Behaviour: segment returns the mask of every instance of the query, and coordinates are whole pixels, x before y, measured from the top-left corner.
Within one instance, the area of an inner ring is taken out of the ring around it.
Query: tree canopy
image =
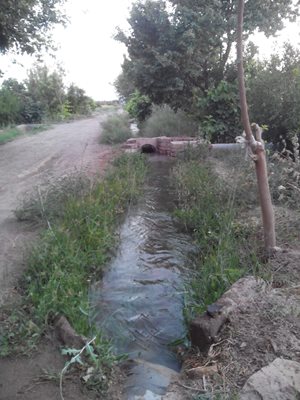
[[[124,61],[124,73],[134,80],[136,86],[141,92],[150,96],[155,103],[167,102],[176,107],[179,94],[186,102],[187,97],[191,98],[195,91],[206,91],[210,86],[211,80],[223,80],[225,69],[236,34],[236,2],[232,0],[214,1],[184,0],[158,1],[148,0],[133,5],[128,21],[132,31],[127,35],[121,31],[117,34],[117,39],[127,46],[129,58]],[[298,12],[292,0],[281,0],[274,2],[267,0],[251,0],[246,3],[245,22],[245,34],[249,35],[257,29],[269,35],[273,34],[283,27],[284,18],[294,19]]]
[[[128,51],[128,55],[123,64],[123,76],[118,82],[129,82],[142,94],[149,96],[152,102],[156,104],[168,104],[175,110],[180,108],[200,118],[206,113],[205,108],[210,108],[206,101],[207,97],[215,98],[214,92],[222,92],[224,104],[230,108],[235,101],[231,92],[227,99],[228,85],[235,85],[236,74],[234,66],[230,65],[230,52],[236,40],[236,23],[237,1],[233,0],[172,0],[168,1],[158,0],[147,0],[133,4],[128,21],[130,25],[129,34],[119,30],[115,38],[125,44]],[[275,2],[267,0],[248,0],[245,5],[245,15],[244,32],[245,38],[257,30],[263,32],[267,35],[272,35],[282,28],[285,19],[294,20],[299,13],[297,6],[293,0],[280,0]],[[119,85],[119,89],[127,91],[128,87]],[[238,113],[234,113],[234,120]]]
[[[26,53],[31,54],[39,50],[44,46],[49,46],[50,42],[47,32],[56,24],[66,23],[66,18],[60,9],[66,0],[0,0],[0,52],[4,53],[12,49],[20,53]]]

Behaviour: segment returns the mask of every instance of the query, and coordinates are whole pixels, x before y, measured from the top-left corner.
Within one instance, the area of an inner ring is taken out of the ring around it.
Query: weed
[[[196,161],[180,162],[174,170],[175,183],[177,190],[179,206],[175,214],[186,230],[191,232],[199,248],[199,255],[192,264],[188,280],[185,302],[185,313],[188,320],[197,314],[203,312],[207,304],[215,302],[233,283],[247,272],[249,268],[257,267],[255,252],[247,247],[247,241],[243,232],[241,233],[242,226],[237,226],[235,219],[235,191],[228,191],[224,184],[213,172],[207,161],[205,166]]]
[[[55,180],[50,180],[45,181],[40,185],[35,187],[29,192],[25,194],[20,205],[19,205],[15,211],[15,216],[21,221],[27,221],[39,224],[43,223],[47,225],[47,221],[53,222],[55,219],[63,217],[67,203],[72,200],[82,198],[93,190],[94,182],[87,176],[79,172],[74,172],[74,173],[63,176]]]
[[[16,127],[8,127],[10,128],[6,128],[1,132],[0,133],[0,145],[11,141],[20,136],[24,136],[24,132]],[[47,125],[33,125],[31,129],[29,124],[28,129],[27,134],[36,134],[45,130],[49,128],[49,126]]]
[[[23,135],[22,134],[17,128],[9,128],[0,133],[0,144],[4,144],[10,141],[11,141],[19,136]]]
[[[90,187],[89,191],[81,196],[76,196],[72,186],[71,194],[64,193],[63,198],[65,202],[63,206],[63,212],[58,214],[50,212],[47,207],[52,205],[50,200],[44,203],[44,215],[55,215],[47,230],[42,234],[40,242],[34,247],[28,259],[28,268],[25,278],[25,298],[22,312],[17,312],[7,319],[6,329],[1,326],[1,339],[0,348],[3,356],[18,350],[21,343],[27,344],[33,340],[32,345],[38,340],[46,325],[52,318],[59,314],[64,314],[79,334],[86,335],[90,334],[92,329],[89,324],[89,310],[88,291],[91,280],[100,278],[109,256],[109,252],[115,244],[115,228],[129,205],[136,200],[140,192],[145,172],[145,164],[142,155],[123,155],[114,163],[114,167],[104,180]],[[98,335],[94,345],[95,352],[94,363],[97,367],[108,368],[114,358],[110,344]],[[60,195],[52,201],[60,202]]]
[[[100,136],[100,143],[107,144],[111,145],[124,142],[132,136],[132,133],[130,127],[130,123],[129,116],[126,112],[121,114],[114,114],[110,116],[101,124],[102,128],[102,132]]]

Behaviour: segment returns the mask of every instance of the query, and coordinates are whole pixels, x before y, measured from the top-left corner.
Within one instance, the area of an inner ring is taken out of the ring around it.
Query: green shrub
[[[141,131],[142,135],[146,137],[167,136],[196,136],[198,131],[198,124],[188,117],[184,112],[179,110],[175,113],[169,106],[163,106],[161,107],[154,107],[153,111],[151,115],[145,122],[143,126]]]
[[[115,114],[109,117],[101,124],[102,128],[102,132],[100,138],[100,143],[105,144],[115,144],[124,142],[132,136],[132,133],[130,127],[129,115],[126,112],[121,114]]]
[[[146,120],[146,118],[150,116],[152,111],[152,103],[149,98],[148,96],[142,95],[136,90],[130,97],[130,98],[126,105],[126,111],[129,113],[130,117],[135,119],[140,123],[141,123]]]

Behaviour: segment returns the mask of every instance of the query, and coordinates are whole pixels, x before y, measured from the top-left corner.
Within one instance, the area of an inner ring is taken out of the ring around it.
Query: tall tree
[[[276,245],[275,227],[274,214],[269,186],[265,150],[261,135],[263,130],[256,124],[250,125],[246,95],[243,60],[243,30],[244,4],[244,0],[239,0],[237,13],[238,17],[237,32],[237,56],[238,76],[241,111],[242,120],[246,137],[246,142],[252,154],[252,158],[255,163],[258,187],[263,223],[265,247],[268,252],[272,251]]]
[[[128,21],[130,25],[129,34],[119,31],[116,38],[127,46],[128,56],[124,61],[123,68],[124,79],[133,82],[134,86],[143,94],[148,95],[152,102],[158,104],[167,103],[175,110],[179,108],[194,114],[200,119],[205,111],[206,104],[198,100],[208,96],[226,89],[222,82],[229,79],[228,61],[232,47],[236,40],[236,22],[237,0],[178,0],[162,1],[146,0],[133,5]],[[248,36],[256,30],[261,31],[268,35],[272,35],[282,28],[284,18],[293,19],[300,13],[293,0],[279,0],[275,2],[268,0],[248,0],[246,4],[245,13],[244,36]],[[231,114],[233,101],[231,94],[229,97],[223,96],[223,102]]]
[[[52,117],[61,113],[63,105],[65,101],[65,95],[64,74],[61,69],[51,72],[47,66],[36,65],[33,69],[29,71],[28,78],[25,82],[28,95],[38,107],[42,110],[43,114],[42,117]]]
[[[44,46],[49,46],[50,42],[48,31],[56,24],[66,23],[66,19],[60,9],[66,0],[0,0],[0,52],[4,53],[10,50],[14,50],[18,52],[31,54],[40,50]]]

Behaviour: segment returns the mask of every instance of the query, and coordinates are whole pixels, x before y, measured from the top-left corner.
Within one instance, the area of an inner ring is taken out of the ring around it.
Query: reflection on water
[[[120,244],[118,250],[101,283],[95,285],[91,292],[93,308],[95,310],[94,321],[113,341],[118,353],[127,353],[130,359],[137,360],[127,381],[124,399],[133,399],[150,392],[159,395],[164,393],[169,382],[168,370],[178,371],[180,367],[175,355],[167,344],[185,335],[185,327],[182,313],[183,303],[183,280],[181,276],[180,267],[186,263],[189,254],[193,249],[190,237],[177,231],[171,216],[174,194],[169,184],[169,174],[172,161],[160,156],[151,156],[150,161],[150,171],[143,198],[129,212],[120,230]]]

